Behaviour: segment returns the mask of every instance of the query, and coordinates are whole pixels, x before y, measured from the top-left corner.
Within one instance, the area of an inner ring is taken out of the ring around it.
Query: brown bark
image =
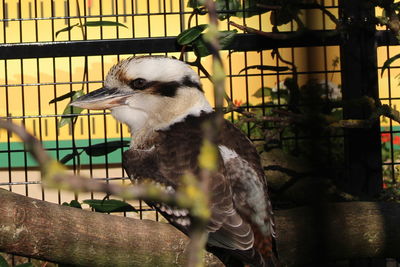
[[[186,247],[189,239],[170,225],[146,220],[138,220],[76,209],[49,203],[19,195],[0,189],[0,251],[52,261],[84,266],[183,266],[187,255]],[[288,210],[276,211],[276,221],[278,236],[278,250],[284,266],[299,266],[311,263],[342,259],[400,257],[400,205],[395,203],[349,202],[346,203],[325,204],[313,207],[305,207]],[[208,255],[208,266],[216,266],[220,263]]]
[[[147,220],[138,220],[77,209],[50,203],[19,195],[0,189],[0,251],[34,258],[80,266],[184,266],[188,255],[186,249],[189,240],[186,236],[170,225]],[[218,266],[222,265],[216,258],[208,254],[207,259],[207,266]]]
[[[278,236],[278,250],[286,266],[299,266],[317,262],[325,262],[348,259],[375,258],[396,258],[400,256],[400,210],[400,205],[395,203],[361,202],[347,202],[343,203],[322,204],[314,207],[306,207],[276,212],[276,221]]]

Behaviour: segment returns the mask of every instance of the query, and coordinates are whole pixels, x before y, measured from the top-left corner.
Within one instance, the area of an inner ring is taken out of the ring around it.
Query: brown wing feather
[[[154,149],[147,151],[129,150],[124,153],[124,166],[129,176],[136,178],[150,178],[175,188],[180,185],[180,178],[186,171],[195,175],[199,174],[198,157],[203,138],[203,134],[201,126],[203,121],[209,119],[209,115],[198,117],[188,117],[184,122],[175,124],[169,129],[159,132]],[[247,217],[247,212],[243,212],[246,206],[235,207],[238,203],[234,203],[234,196],[232,182],[232,177],[228,177],[226,169],[221,159],[218,172],[211,177],[209,185],[211,217],[208,227],[209,237],[208,247],[212,250],[213,246],[224,251],[229,251],[233,254],[244,254],[238,258],[249,262],[251,257],[256,258],[259,263],[260,259],[254,247],[254,233],[250,222]],[[229,147],[233,147],[230,141],[222,141],[224,134],[229,134],[236,129],[227,124],[222,131],[221,143]],[[172,223],[187,234],[188,227],[184,227],[175,221],[176,217],[161,212]],[[259,161],[258,156],[251,151],[246,150],[242,152],[244,158],[250,162],[255,158]],[[240,146],[242,139],[247,141],[246,137],[234,132],[233,136],[224,136],[229,139],[240,138],[236,146]],[[255,168],[258,174],[260,169]]]
[[[255,242],[254,246],[267,258],[271,256],[273,248],[273,240],[275,235],[273,215],[272,207],[268,195],[267,183],[258,152],[247,137],[237,128],[226,120],[221,132],[221,139],[220,144],[236,152],[239,156],[225,162],[226,174],[232,185],[233,195],[233,200],[236,208],[241,216],[248,219],[253,226],[253,230],[255,237]]]

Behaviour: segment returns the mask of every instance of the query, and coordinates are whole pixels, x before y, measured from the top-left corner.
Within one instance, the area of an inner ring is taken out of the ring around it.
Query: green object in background
[[[48,141],[43,141],[43,146],[51,155],[54,159],[65,160],[64,165],[71,166],[78,163],[78,157],[81,166],[91,164],[96,165],[108,163],[109,164],[118,163],[122,163],[122,153],[129,147],[129,139],[123,140],[116,138],[109,138],[106,144],[104,139],[92,139],[89,148],[89,140],[75,140],[77,149],[74,153],[72,140]],[[25,152],[24,145],[22,142],[12,142],[9,144],[6,142],[0,142],[0,168],[8,168],[9,166],[13,168],[24,167],[37,167],[38,165],[28,152]]]

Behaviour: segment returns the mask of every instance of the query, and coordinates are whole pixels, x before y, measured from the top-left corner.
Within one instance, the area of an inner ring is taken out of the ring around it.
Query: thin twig
[[[273,10],[278,10],[282,8],[281,6],[277,5],[272,5],[260,4],[256,4],[256,6],[264,9]]]
[[[195,61],[191,62],[186,62],[188,65],[195,66],[200,69],[207,78],[208,79],[211,81],[212,81],[212,78],[210,74],[209,73],[202,64],[201,61],[201,57],[197,57]]]
[[[291,121],[291,119],[290,118],[271,116],[258,116],[256,117],[250,117],[252,118],[246,117],[241,117],[241,120],[244,122],[282,122],[287,123]]]
[[[240,25],[232,21],[230,21],[229,24],[247,33],[251,33],[267,37],[272,39],[279,40],[286,40],[295,38],[302,34],[302,31],[299,31],[291,33],[284,33],[266,32],[262,31],[249,27],[248,27],[245,25]]]

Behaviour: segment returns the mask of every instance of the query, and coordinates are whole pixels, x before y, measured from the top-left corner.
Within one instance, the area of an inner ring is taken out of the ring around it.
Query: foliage
[[[389,201],[393,201],[400,202],[400,169],[395,163],[400,161],[400,151],[398,148],[400,145],[400,136],[394,133],[386,132],[381,133],[382,151],[382,162],[384,163],[383,168],[383,191],[380,197],[382,200]]]
[[[100,200],[94,199],[90,199],[88,200],[84,200],[83,203],[87,204],[97,212],[107,213],[116,212],[131,212],[129,211],[137,212],[137,211],[134,207],[127,203],[123,201],[114,199],[108,199]]]
[[[115,199],[86,199],[88,200],[83,200],[81,204],[79,201],[73,200],[69,203],[65,202],[61,205],[77,208],[82,209],[82,204],[86,204],[87,205],[95,211],[98,212],[104,213],[123,212],[138,212],[133,206],[128,203],[127,202]]]
[[[59,30],[55,33],[55,37],[57,37],[60,33],[65,32],[70,32],[73,28],[80,27],[78,28],[91,27],[95,27],[110,26],[123,27],[128,28],[125,25],[114,21],[106,21],[100,20],[102,21],[87,21],[87,22],[82,24],[78,23],[74,24]]]
[[[0,255],[0,267],[11,267],[3,256]],[[30,262],[26,262],[28,263],[17,264],[19,265],[14,265],[14,267],[36,267]]]
[[[185,46],[189,46],[192,47],[197,57],[205,57],[212,54],[209,46],[204,38],[205,34],[202,32],[209,27],[207,24],[203,24],[188,29],[184,31],[178,35],[177,40],[178,44]],[[222,49],[226,48],[232,43],[237,32],[237,30],[230,31],[219,31],[219,42]]]
[[[74,120],[83,110],[82,108],[67,105],[64,110],[61,118],[59,122],[58,123],[58,127],[60,128],[68,124],[72,124]],[[84,94],[83,90],[78,90],[80,91],[75,91],[65,94],[67,95],[71,95],[71,102],[73,101]],[[59,101],[61,101],[56,98],[49,102],[50,103],[54,103]],[[64,94],[64,96],[59,97],[58,99],[66,99]]]

